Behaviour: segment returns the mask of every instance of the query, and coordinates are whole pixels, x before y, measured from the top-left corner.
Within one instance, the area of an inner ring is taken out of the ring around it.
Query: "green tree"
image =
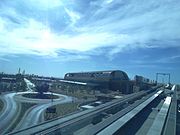
[[[46,98],[44,94],[42,93],[50,91],[49,90],[49,85],[45,83],[44,84],[36,85],[36,88],[35,86],[37,93],[38,91],[38,98]]]

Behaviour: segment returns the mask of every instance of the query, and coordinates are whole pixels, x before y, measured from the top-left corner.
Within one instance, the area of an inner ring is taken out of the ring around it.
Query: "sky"
[[[0,72],[11,73],[17,73],[19,67],[24,70],[29,74],[35,74],[47,76],[63,77],[65,73],[70,72],[92,71],[101,70],[122,70],[126,72],[131,80],[136,75],[141,75],[151,79],[155,79],[155,74],[159,72],[167,73],[171,73],[171,81],[174,83],[180,83],[180,0],[37,0],[0,0]],[[162,82],[163,77],[158,81]]]

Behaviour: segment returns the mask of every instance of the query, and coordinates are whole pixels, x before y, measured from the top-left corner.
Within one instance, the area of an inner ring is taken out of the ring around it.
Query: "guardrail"
[[[82,120],[94,117],[103,112],[110,110],[110,109],[126,102],[128,102],[132,100],[147,94],[153,91],[154,90],[151,90],[147,91],[143,91],[129,95],[122,99],[120,99],[114,100],[105,104],[103,104],[99,106],[89,110],[83,111],[73,115],[63,118],[59,118],[37,125],[18,131],[7,134],[10,135],[14,135],[34,134],[46,134],[51,132],[54,131],[61,129],[68,126],[69,125],[77,124],[77,122],[79,122]]]
[[[135,108],[133,109],[122,117],[117,120],[113,123],[107,127],[105,128],[96,135],[111,135],[115,133],[121,128],[128,122],[133,118],[142,110],[155,99],[164,91],[162,90],[161,90],[151,96],[150,98],[145,101]]]
[[[176,117],[177,113],[176,115],[177,111],[177,100],[178,96],[177,98],[177,93],[176,89],[174,89],[174,93],[173,95],[171,104],[169,110],[168,115],[166,121],[166,125],[165,123],[164,128],[163,135],[168,135],[172,134],[170,135],[174,135],[178,134],[176,132],[176,119],[177,115]]]
[[[56,119],[45,122],[38,125],[37,125],[24,129],[7,134],[9,135],[16,135],[33,134],[47,134],[58,130],[58,131],[68,126],[76,125],[77,123],[82,121],[88,119],[92,118],[103,112],[109,111],[110,110],[114,107],[116,107],[125,103],[136,99],[152,92],[158,88],[157,86],[156,88],[155,88],[151,90],[143,91],[136,93],[131,94],[122,99],[117,99],[110,102],[108,102],[92,109],[91,109],[74,114],[67,117],[61,118],[56,118]]]
[[[155,134],[156,135],[160,135],[162,134],[164,125],[165,125],[166,117],[168,113],[169,108],[171,103],[172,98],[170,97],[166,97],[166,98],[163,105],[160,110],[160,111],[156,117],[154,121],[147,134],[147,135],[151,135]]]
[[[124,116],[124,115],[128,113],[135,108],[144,102],[153,95],[156,93],[154,92],[150,94],[149,94],[141,99],[132,104],[131,104],[123,109],[124,110],[121,110],[115,114],[101,122],[95,125],[91,128],[87,130],[86,135],[93,135],[98,133],[113,123],[117,120]]]

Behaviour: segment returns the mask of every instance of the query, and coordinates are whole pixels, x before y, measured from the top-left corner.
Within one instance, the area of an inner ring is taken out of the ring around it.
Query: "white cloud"
[[[62,6],[62,4],[61,0],[30,0],[28,3],[32,5],[33,7],[47,9],[55,8],[61,6]]]
[[[17,28],[12,22],[5,20],[0,15],[0,51],[1,55],[14,54],[29,54],[45,56],[56,57],[60,55],[58,52],[62,50],[71,51],[76,51],[80,53],[91,51],[98,48],[107,47],[112,47],[113,49],[106,53],[110,57],[126,48],[148,47],[149,43],[151,46],[149,47],[163,47],[178,46],[180,45],[173,41],[180,38],[180,31],[178,30],[180,18],[179,7],[172,3],[159,3],[154,1],[142,3],[139,6],[139,1],[132,1],[124,5],[126,6],[121,5],[124,1],[119,1],[107,0],[106,3],[112,3],[101,7],[96,10],[92,10],[93,7],[90,8],[92,11],[82,13],[77,12],[71,8],[67,7],[63,5],[62,1],[56,0],[52,1],[48,0],[43,0],[36,2],[32,0],[30,2],[32,6],[45,9],[50,8],[57,8],[57,6],[62,6],[67,14],[71,21],[70,26],[68,32],[53,32],[50,27],[47,26],[47,23],[38,21],[33,18],[22,17],[13,10],[8,8],[7,13],[12,16],[19,20],[21,24]],[[120,8],[112,9],[116,4],[120,4]],[[85,20],[82,22],[84,16],[88,16],[88,20]],[[89,16],[88,12],[93,12],[93,16]],[[163,46],[162,43],[169,43]],[[2,14],[7,14],[4,10]],[[102,3],[105,1],[101,1],[97,3]],[[152,40],[156,40],[158,42],[153,42]],[[91,4],[91,6],[95,6],[95,4]],[[7,28],[12,27],[12,30]],[[75,26],[76,23],[80,24]],[[63,19],[58,21],[64,21]],[[161,44],[157,43],[160,42]]]
[[[109,4],[113,2],[115,0],[106,0],[106,3]]]
[[[136,47],[150,47],[146,45],[151,45],[151,47],[167,47],[178,46],[180,45],[176,43],[176,40],[180,39],[180,31],[176,29],[179,27],[180,15],[180,6],[176,6],[180,3],[177,3],[168,1],[164,2],[150,1],[144,3],[139,1],[130,1],[130,2],[123,5],[121,4],[120,4],[118,9],[116,6],[116,10],[108,10],[110,9],[108,8],[113,9],[112,5],[104,7],[105,8],[99,8],[94,14],[94,20],[96,19],[98,20],[94,22],[93,22],[84,28],[84,29],[88,29],[88,27],[93,30],[97,29],[103,31],[109,31],[118,33],[122,34],[122,33],[126,34],[130,37],[129,40],[132,40],[131,45],[135,45],[137,43]],[[117,4],[118,4],[122,1],[118,2],[120,1],[114,3],[114,7],[116,3]],[[154,40],[158,41],[156,43],[152,42]],[[99,17],[102,19],[98,19]],[[91,20],[93,20],[92,17]],[[127,43],[129,42],[128,40]]]
[[[11,60],[1,57],[0,56],[0,61],[12,62],[11,61]]]
[[[4,23],[5,23],[0,17],[0,31],[3,31],[4,29]]]
[[[71,21],[74,25],[81,17],[80,14],[74,11],[70,10],[66,8],[64,8],[66,12],[69,16],[71,20]]]
[[[24,27],[20,28],[14,29],[11,31],[6,31],[5,29],[0,32],[4,33],[0,35],[0,43],[1,41],[0,49],[1,47],[0,52],[6,54],[6,53],[11,54],[29,54],[46,55],[50,55],[55,56],[59,55],[55,52],[62,49],[65,50],[73,50],[82,52],[87,51],[89,51],[99,47],[114,46],[117,42],[120,43],[125,43],[129,36],[121,34],[105,33],[102,32],[98,33],[82,33],[75,35],[59,35],[51,32],[49,28],[48,28],[43,24],[36,21],[32,19],[30,19],[28,25],[26,24]],[[7,40],[10,38],[12,40]]]

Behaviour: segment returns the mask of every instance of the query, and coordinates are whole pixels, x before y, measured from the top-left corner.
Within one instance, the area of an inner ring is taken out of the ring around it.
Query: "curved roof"
[[[124,72],[125,71],[117,70],[103,70],[101,71],[90,71],[82,72],[84,71],[80,72],[70,72],[73,73],[110,73],[111,75],[111,73],[116,71],[120,72]],[[67,72],[66,74],[68,74]]]
[[[115,78],[116,73],[117,74],[116,78],[121,78],[121,79],[125,80],[129,80],[128,76],[124,71],[118,70],[106,70],[104,71],[94,71],[84,72],[80,72],[66,73],[65,76],[67,76],[69,74],[108,74],[109,77]],[[119,74],[119,77],[118,76]]]

